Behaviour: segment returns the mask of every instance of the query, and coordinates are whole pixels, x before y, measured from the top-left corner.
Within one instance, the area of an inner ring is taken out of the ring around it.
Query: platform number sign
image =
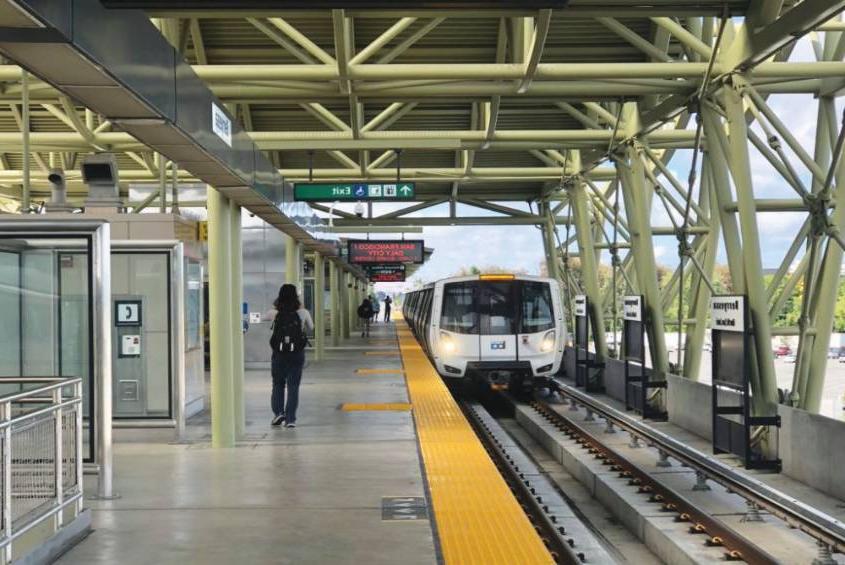
[[[119,327],[134,326],[142,326],[142,305],[140,300],[119,300],[115,302],[115,314],[114,312],[115,325]]]

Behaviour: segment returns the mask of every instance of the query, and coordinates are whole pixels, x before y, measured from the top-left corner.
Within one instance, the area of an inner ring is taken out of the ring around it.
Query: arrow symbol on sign
[[[399,189],[403,196],[407,196],[411,193],[412,189],[408,185],[404,185]]]

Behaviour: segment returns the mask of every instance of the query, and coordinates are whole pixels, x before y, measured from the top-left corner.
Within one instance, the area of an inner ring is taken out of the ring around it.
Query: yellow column
[[[212,447],[233,447],[235,442],[232,357],[231,318],[232,320],[230,263],[231,247],[231,223],[228,198],[209,186],[207,199],[209,236],[208,246],[209,264],[209,302],[212,441]]]
[[[243,305],[242,268],[241,207],[230,202],[231,242],[231,265],[230,269],[231,279],[231,301],[233,316],[231,326],[233,389],[232,399],[233,407],[234,426],[236,437],[242,437],[245,432],[244,366]]]

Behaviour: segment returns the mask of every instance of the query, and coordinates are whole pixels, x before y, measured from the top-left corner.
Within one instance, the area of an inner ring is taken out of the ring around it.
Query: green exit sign
[[[413,200],[415,196],[415,182],[392,182],[390,183],[294,183],[294,200],[306,202],[353,201],[382,201]]]

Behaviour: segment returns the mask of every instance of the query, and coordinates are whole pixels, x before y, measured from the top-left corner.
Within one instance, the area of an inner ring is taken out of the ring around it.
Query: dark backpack
[[[300,317],[297,312],[284,311],[286,312],[278,312],[273,323],[270,344],[272,350],[284,353],[291,353],[303,351],[307,343],[307,339],[302,329],[302,322]]]
[[[362,303],[358,308],[357,313],[359,318],[371,318],[373,315],[373,311],[371,306],[368,306]]]

